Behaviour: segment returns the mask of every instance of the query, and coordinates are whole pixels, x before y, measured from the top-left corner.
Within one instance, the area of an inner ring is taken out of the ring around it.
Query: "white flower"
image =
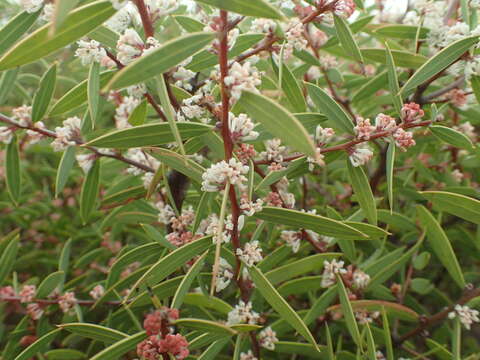
[[[370,281],[370,276],[361,270],[360,269],[356,269],[353,273],[353,285],[358,289],[363,289],[367,287]]]
[[[370,119],[365,119],[361,117],[357,117],[356,121],[357,123],[355,127],[354,128],[355,133],[358,139],[363,140],[368,140],[376,128],[370,124]]]
[[[146,85],[142,83],[141,84],[133,85],[129,87],[126,88],[126,90],[129,95],[130,96],[136,98],[142,98],[147,91]]]
[[[322,68],[325,70],[333,69],[334,68],[338,67],[338,62],[336,57],[331,55],[322,55],[319,60]]]
[[[32,120],[31,121],[32,107],[30,106],[22,105],[22,106],[15,108],[12,110],[13,118],[20,126],[25,127],[30,125]]]
[[[336,274],[344,274],[348,271],[344,268],[344,262],[342,261],[338,261],[334,258],[331,262],[325,261],[324,262],[324,269],[322,275],[322,277],[321,286],[325,288],[334,285],[336,282]]]
[[[414,146],[416,143],[414,139],[413,138],[413,133],[404,131],[402,128],[398,128],[393,134],[393,137],[397,146],[401,148],[402,151],[404,151],[408,148]]]
[[[121,33],[131,25],[132,19],[132,15],[137,13],[136,9],[133,5],[131,8],[128,6],[126,6],[121,9],[105,23],[106,27],[116,32]],[[127,2],[129,1],[124,1]]]
[[[241,354],[240,352],[240,360],[258,360],[253,354],[251,350],[250,350],[246,353],[242,352]]]
[[[119,38],[117,45],[117,58],[122,64],[126,65],[134,61],[137,57],[141,56],[144,48],[144,43],[138,33],[134,29],[128,28]]]
[[[457,182],[461,182],[464,178],[465,176],[460,170],[456,169],[452,171],[451,175],[454,179]]]
[[[286,245],[292,248],[292,253],[297,253],[300,247],[301,241],[301,233],[297,231],[289,231],[285,230],[281,232],[281,239],[285,241]]]
[[[358,145],[350,150],[349,153],[349,158],[353,166],[356,167],[363,165],[370,161],[373,156],[373,152],[371,150],[368,146],[369,145]]]
[[[260,318],[258,313],[254,312],[252,309],[252,302],[245,303],[244,301],[240,300],[238,305],[236,305],[234,309],[228,313],[227,325],[244,324],[256,324]]]
[[[465,122],[453,127],[456,130],[462,133],[468,137],[473,141],[475,142],[477,138],[477,135],[475,131],[475,127],[471,125],[472,124],[468,121]]]
[[[90,296],[95,300],[97,300],[102,297],[105,291],[103,286],[99,284],[100,285],[96,285],[89,293]]]
[[[254,264],[259,262],[263,259],[262,254],[262,250],[259,246],[259,242],[255,240],[256,241],[248,242],[245,244],[243,249],[237,249],[236,251],[236,255],[249,267],[253,266]]]
[[[40,306],[39,304],[35,303],[30,303],[32,304],[28,304],[26,310],[27,310],[27,314],[31,317],[32,320],[38,320],[43,316],[44,312]]]
[[[307,157],[307,161],[309,165],[309,171],[313,171],[315,165],[322,166],[326,165],[325,164],[324,160],[324,156],[321,152],[321,148],[320,147],[316,147],[315,152],[315,157],[311,157],[309,156]]]
[[[258,19],[254,19],[251,24],[250,29],[252,32],[261,33],[269,33],[275,31],[277,25],[275,21],[269,19],[259,18]]]
[[[315,132],[315,136],[314,138],[316,143],[320,145],[323,145],[327,143],[332,139],[335,134],[335,131],[331,128],[323,128],[322,126],[318,125],[316,128]]]
[[[34,298],[36,294],[36,286],[34,285],[24,285],[19,293],[20,298],[20,302],[23,303],[31,302]]]
[[[297,18],[291,18],[288,23],[284,25],[285,37],[287,41],[285,45],[285,56],[287,59],[290,58],[294,50],[298,50],[298,51],[307,49],[308,43],[304,35],[304,26],[301,21]]]
[[[219,270],[217,275],[216,286],[216,292],[219,292],[225,289],[230,283],[234,275],[233,270],[231,266],[225,259],[221,258],[220,257],[219,266]]]
[[[81,167],[85,174],[89,172],[95,161],[96,157],[97,156],[93,153],[89,153],[91,154],[78,154],[76,155],[76,159],[80,167]]]
[[[116,112],[115,117],[115,121],[117,129],[122,129],[126,128],[131,127],[130,123],[128,121],[129,118],[134,109],[140,104],[141,100],[135,97],[131,96],[126,96],[122,98],[122,101],[115,111]]]
[[[210,214],[207,219],[202,220],[197,231],[197,234],[213,235],[213,243],[216,243],[218,239],[219,227],[219,219],[217,214]],[[224,230],[221,236],[221,242],[228,243],[230,240],[230,236],[228,230],[233,230],[232,216],[230,214],[224,221]]]
[[[179,4],[177,0],[146,0],[145,2],[152,20],[154,21],[159,18],[170,13],[178,8]]]
[[[232,98],[237,100],[240,98],[242,91],[247,90],[251,91],[258,92],[257,88],[255,88],[261,84],[260,74],[255,67],[254,69],[249,62],[245,62],[243,65],[235,61],[231,67],[230,67],[228,76],[224,78],[225,85],[229,87],[231,92]]]
[[[374,319],[378,318],[380,316],[380,312],[376,311],[374,312],[369,312],[366,310],[362,309],[355,311],[355,316],[359,324],[363,324],[372,323]]]
[[[266,328],[264,329],[259,333],[259,340],[260,346],[273,351],[275,348],[275,343],[279,341],[277,337],[276,336],[276,332],[272,330],[271,326]]]
[[[245,114],[240,114],[236,117],[233,113],[229,113],[229,127],[231,134],[232,140],[236,142],[237,141],[243,142],[244,141],[255,140],[259,135],[259,133],[253,130],[255,126],[251,119]]]
[[[119,10],[125,6],[129,1],[130,0],[110,0],[112,4],[115,9]]]
[[[7,144],[11,143],[13,136],[13,131],[11,127],[4,126],[0,126],[0,142],[4,142],[2,143]]]
[[[44,3],[44,0],[20,0],[20,3],[24,10],[29,13],[34,13],[41,9]]]
[[[335,5],[334,12],[337,16],[342,16],[340,17],[348,18],[352,15],[356,8],[354,0],[338,0]]]
[[[79,48],[75,52],[75,56],[79,58],[83,66],[88,65],[94,62],[101,62],[103,58],[107,56],[106,51],[103,47],[101,47],[100,43],[94,40],[87,41],[83,40],[79,40],[77,43]]]
[[[283,159],[287,152],[286,147],[281,145],[281,140],[279,139],[270,139],[265,142],[265,147],[266,147],[265,151],[260,153],[261,157],[266,160],[271,161],[278,163],[283,162]]]
[[[375,122],[375,126],[377,131],[392,131],[397,127],[396,122],[394,118],[389,116],[382,113],[381,113],[376,116]]]
[[[181,66],[177,68],[177,69],[172,75],[172,77],[175,81],[175,85],[179,87],[183,88],[188,91],[191,91],[193,88],[191,84],[192,79],[197,75],[193,72],[194,71],[189,70],[184,67]]]
[[[202,176],[203,180],[202,185],[202,191],[214,192],[222,190],[228,180],[233,185],[241,186],[247,179],[244,175],[248,173],[249,167],[236,160],[235,158],[231,158],[228,163],[224,160],[213,165],[204,172]]]
[[[173,209],[169,204],[166,204],[162,201],[160,201],[155,204],[155,206],[159,211],[158,217],[158,221],[163,224],[168,225],[175,217],[175,213]]]
[[[470,80],[472,76],[476,76],[480,75],[480,57],[476,56],[471,60],[466,62],[465,65],[464,69],[465,73],[466,80]]]
[[[52,21],[55,10],[55,4],[51,3],[47,3],[44,7],[41,15],[40,18],[41,21],[49,22]]]
[[[61,308],[62,312],[67,313],[76,305],[77,301],[74,292],[66,292],[65,294],[59,297],[59,299],[58,303],[60,308]]]
[[[36,143],[41,140],[44,136],[44,135],[37,131],[31,130],[27,130],[27,132],[26,132],[29,138],[29,143],[32,144]],[[39,121],[35,123],[34,122],[33,126],[38,129],[46,129],[45,124],[41,121]]]
[[[148,167],[152,168],[153,170],[157,170],[160,165],[160,163],[157,159],[145,152],[137,148],[133,148],[128,150],[126,157],[127,158]],[[144,173],[144,171],[134,166],[130,166],[127,170],[128,173],[137,176]]]
[[[452,26],[443,26],[443,40],[438,44],[443,47],[447,46],[451,43],[464,38],[470,34],[470,30],[469,25],[463,22],[458,22]]]
[[[460,321],[468,331],[471,329],[471,325],[476,322],[480,322],[479,313],[479,311],[472,309],[466,305],[464,306],[458,304],[454,306],[454,311],[450,312],[447,316],[451,319],[458,317]]]
[[[259,198],[255,202],[249,201],[247,200],[249,199],[241,198],[240,207],[240,208],[246,216],[252,216],[256,213],[262,211],[263,207],[263,200]]]
[[[55,127],[56,138],[51,144],[55,152],[56,151],[60,151],[65,149],[66,147],[76,145],[76,140],[80,139],[81,133],[81,119],[77,117],[71,117],[63,122],[63,127]]]

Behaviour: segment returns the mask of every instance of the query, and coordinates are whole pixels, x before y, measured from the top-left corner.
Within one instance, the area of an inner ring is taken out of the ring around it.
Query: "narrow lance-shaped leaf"
[[[34,13],[30,13],[23,11],[13,18],[0,29],[0,54],[2,54],[20,38],[28,31],[38,17],[41,11],[38,11]]]
[[[299,85],[297,80],[286,64],[281,60],[281,72],[272,57],[272,65],[275,71],[280,79],[280,72],[282,75],[282,79],[281,83],[282,89],[289,103],[291,104],[294,111],[301,113],[305,112],[307,107],[306,102],[301,89]]]
[[[470,197],[459,194],[449,192],[437,191],[425,191],[419,193],[428,200],[432,202],[435,208],[466,220],[480,225],[480,201]]]
[[[146,332],[142,332],[132,335],[117,342],[97,353],[97,354],[90,358],[90,360],[116,360],[120,358],[125,354],[130,351],[135,349],[138,343],[139,343],[147,337]]]
[[[63,280],[65,276],[64,272],[62,271],[58,271],[48,275],[39,285],[36,293],[36,297],[41,299],[44,298],[48,297],[57,287]]]
[[[241,0],[194,0],[197,2],[209,5],[225,10],[237,13],[242,15],[275,19],[282,20],[285,18],[280,11],[275,7],[270,4],[267,0],[251,0],[247,1]]]
[[[299,316],[281,296],[260,270],[257,267],[253,266],[248,268],[251,277],[257,289],[262,295],[267,302],[271,305],[273,309],[279,313],[281,317],[293,327],[300,334],[318,350],[318,346],[313,336],[308,328]]]
[[[383,330],[386,350],[387,360],[394,360],[394,354],[392,341],[389,323],[385,307],[382,307],[382,312],[381,310],[382,316]]]
[[[0,257],[0,285],[2,284],[9,274],[17,258],[18,247],[19,243],[19,235],[17,235],[7,246],[3,252]]]
[[[103,90],[105,92],[114,89],[122,88],[148,80],[166,72],[173,67],[177,65],[205,47],[213,40],[216,34],[208,33],[192,33],[172,40],[164,44],[160,47],[139,58],[127,66],[117,73]]]
[[[68,15],[71,10],[75,8],[79,1],[80,0],[55,0],[54,13],[52,24],[52,27],[51,31],[56,32],[60,29],[60,27],[64,22]]]
[[[62,155],[57,172],[56,176],[55,187],[55,196],[57,197],[62,191],[67,182],[70,172],[75,162],[75,150],[76,152],[75,146],[69,146]]]
[[[352,306],[349,299],[345,286],[341,277],[337,273],[337,285],[338,293],[343,314],[346,324],[352,338],[358,346],[361,346],[361,338],[357,322],[356,321]]]
[[[1,77],[0,80],[0,105],[3,105],[7,99],[8,96],[10,95],[11,91],[15,85],[15,82],[17,78],[17,76],[19,72],[19,68],[15,68],[3,72]]]
[[[368,323],[368,321],[365,325],[367,340],[367,350],[368,358],[371,359],[376,359],[376,347],[372,332]]]
[[[145,122],[147,114],[148,107],[147,104],[147,100],[143,100],[133,111],[130,115],[127,122],[133,126],[143,125]]]
[[[57,66],[55,62],[50,68],[44,75],[41,80],[39,87],[35,95],[33,100],[32,111],[32,121],[35,122],[42,120],[43,116],[46,114],[54,93],[56,84],[56,78]]]
[[[474,146],[470,138],[464,134],[458,131],[448,127],[437,125],[433,125],[429,127],[429,128],[433,135],[443,141],[455,147],[471,150]]]
[[[285,143],[291,146],[292,148],[310,156],[315,157],[315,147],[311,138],[301,123],[293,115],[280,105],[268,98],[262,95],[248,91],[244,91],[242,96],[240,102],[243,109],[255,120],[264,125],[267,131],[279,138]]]
[[[389,89],[395,109],[398,115],[402,114],[401,113],[402,103],[402,97],[398,94],[400,89],[398,81],[398,77],[393,56],[388,43],[385,43],[386,51],[386,60],[388,75],[388,81]]]
[[[16,135],[14,135],[9,143],[6,148],[5,161],[6,179],[6,183],[8,192],[11,199],[16,205],[18,204],[21,191],[21,172],[20,165],[19,148]]]
[[[0,71],[8,69],[33,62],[50,54],[64,47],[81,38],[99,26],[114,14],[115,10],[110,1],[103,0],[90,3],[77,9],[68,15],[64,22],[53,36],[50,36],[50,24],[46,24],[19,42],[4,55],[0,60]]]
[[[369,222],[375,225],[377,224],[377,215],[375,199],[372,192],[368,179],[362,167],[354,167],[348,159],[347,161],[347,167],[353,190],[356,197]]]
[[[390,209],[391,214],[393,211],[393,182],[394,174],[393,174],[395,158],[395,145],[393,142],[388,145],[386,160],[386,169],[387,187],[388,197]]]
[[[47,333],[41,337],[29,346],[18,355],[14,360],[27,360],[33,358],[39,352],[43,350],[46,346],[52,342],[62,329],[56,329]]]
[[[460,288],[464,288],[466,283],[460,266],[454,251],[448,238],[441,226],[429,211],[424,207],[418,204],[417,211],[421,225],[425,229],[427,238],[434,252],[440,261],[445,267],[452,278]]]
[[[464,38],[454,42],[443,49],[431,58],[416,71],[412,76],[404,85],[400,91],[402,95],[407,95],[409,91],[415,88],[445,69],[454,62],[474,45],[478,42],[479,38],[478,36],[472,36],[470,37]]]
[[[358,61],[362,63],[364,61],[358,45],[355,40],[349,25],[346,20],[342,17],[334,15],[334,23],[337,35],[341,44],[347,53],[354,57]]]
[[[100,65],[97,61],[93,61],[91,65],[89,72],[88,81],[88,104],[91,122],[92,124],[92,128],[94,128],[97,121],[99,111],[100,93]]]
[[[175,112],[169,98],[166,82],[164,76],[160,74],[157,79],[158,92],[161,104],[167,118],[170,129],[175,138],[176,142],[181,154],[185,156],[185,150],[179,130],[177,126],[177,121]]]
[[[110,328],[95,324],[83,323],[67,323],[59,325],[59,327],[79,336],[100,341],[107,343],[113,343],[119,341],[128,337],[128,335],[124,333]]]
[[[345,132],[353,134],[353,130],[354,126],[353,122],[351,118],[339,104],[334,100],[323,90],[317,86],[306,82],[308,92],[312,99],[319,112],[325,114],[328,118],[331,126]]]
[[[91,214],[95,208],[97,202],[99,189],[100,167],[100,162],[97,158],[94,163],[92,167],[88,172],[85,179],[81,190],[80,201],[80,214],[83,221],[85,223],[87,222]]]

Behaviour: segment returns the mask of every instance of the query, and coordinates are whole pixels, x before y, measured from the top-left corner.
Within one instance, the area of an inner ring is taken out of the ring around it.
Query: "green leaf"
[[[270,18],[275,19],[282,20],[285,18],[280,11],[265,0],[251,0],[247,1],[241,0],[194,0],[197,2],[205,4],[236,13],[247,16],[251,16],[265,18]]]
[[[361,346],[361,338],[357,322],[356,321],[352,306],[349,299],[348,294],[341,278],[337,273],[337,285],[338,293],[340,301],[341,308],[345,319],[346,324],[352,338],[358,346]]]
[[[143,125],[145,122],[147,115],[147,100],[144,100],[133,110],[128,119],[128,123],[132,125],[133,126]]]
[[[351,162],[347,160],[347,167],[351,184],[356,198],[370,223],[376,225],[377,221],[376,203],[367,177],[362,167],[354,167]]]
[[[70,90],[54,104],[52,108],[49,113],[50,117],[61,115],[74,109],[84,104],[88,99],[88,79],[83,81],[74,87]],[[107,84],[113,76],[115,72],[111,71],[107,71],[100,74],[100,87],[101,87]]]
[[[459,194],[449,192],[437,191],[425,191],[420,193],[423,197],[432,202],[435,208],[474,223],[480,225],[480,201],[476,199]]]
[[[121,273],[127,265],[137,261],[143,261],[145,258],[154,253],[161,253],[162,247],[159,243],[153,242],[138,246],[131,250],[125,253],[113,262],[109,270],[105,286],[108,289],[120,279]]]
[[[80,214],[82,219],[85,224],[96,206],[97,201],[99,192],[100,178],[100,162],[97,158],[94,163],[92,167],[89,171],[86,176],[81,190],[80,201]]]
[[[426,232],[427,239],[430,243],[432,249],[451,276],[460,288],[464,288],[466,284],[462,271],[450,242],[445,233],[438,222],[426,208],[420,205],[416,206],[418,216],[421,224]]]
[[[462,325],[460,320],[457,316],[453,321],[454,325],[454,329],[452,333],[452,356],[453,354],[452,360],[460,360],[462,359],[461,352],[461,347],[462,349],[461,343]]]
[[[111,48],[112,49],[116,49],[116,47],[118,40],[120,36],[118,33],[102,25],[95,29],[95,30],[88,34],[88,36],[94,40],[98,41],[101,44]]]
[[[394,59],[391,51],[387,43],[385,43],[386,51],[386,60],[388,75],[388,80],[389,90],[392,97],[393,103],[398,115],[402,114],[401,113],[402,103],[402,97],[398,94],[400,90],[398,81],[398,77]]]
[[[370,98],[376,94],[381,89],[385,88],[386,81],[388,76],[386,71],[383,71],[371,78],[370,80],[366,81],[364,85],[355,93],[352,99],[352,102],[360,104],[364,101]]]
[[[362,310],[362,309],[370,311],[380,311],[384,308],[388,310],[389,314],[403,320],[414,322],[418,321],[419,316],[416,312],[409,308],[403,305],[392,302],[385,301],[381,300],[351,300],[350,303],[353,311]],[[343,307],[340,305],[335,305],[327,309],[328,312],[335,312],[341,310],[343,313]]]
[[[57,197],[62,191],[68,180],[69,174],[75,163],[75,153],[76,149],[75,146],[69,146],[62,155],[57,172],[56,176],[55,187],[55,197]]]
[[[303,274],[318,270],[324,266],[324,261],[329,261],[340,256],[340,253],[322,253],[320,254],[312,255],[287,264],[276,268],[264,274],[268,281],[275,285],[280,282],[284,281]]]
[[[471,86],[478,104],[479,102],[480,104],[480,76],[476,75],[472,75],[470,79]]]
[[[179,248],[162,258],[148,269],[135,284],[131,289],[135,289],[139,288],[142,292],[147,286],[152,286],[157,284],[174,272],[195,256],[209,248],[212,244],[211,235],[194,241]],[[126,301],[132,297],[135,291],[131,291],[124,301]]]
[[[336,284],[323,292],[314,302],[309,310],[304,317],[305,324],[309,325],[316,319],[320,316],[324,314],[329,305],[336,299],[337,293]]]
[[[33,100],[32,111],[32,121],[35,122],[40,121],[46,113],[54,94],[56,83],[56,78],[57,66],[55,62],[46,73],[45,73],[40,82],[39,87],[35,95]]]
[[[38,17],[41,11],[38,11],[34,13],[30,13],[23,11],[14,17],[0,29],[0,54],[2,54],[7,50],[19,39],[29,30],[34,23]]]
[[[223,334],[226,336],[231,336],[236,335],[236,331],[225,325],[218,322],[208,320],[188,318],[182,318],[175,321],[175,325],[205,332]]]
[[[117,342],[101,351],[94,356],[89,359],[92,360],[117,360],[125,354],[130,351],[135,349],[137,344],[144,340],[147,336],[145,332],[141,332],[136,334],[129,336]]]
[[[285,63],[281,61],[282,69],[282,78],[281,85],[285,96],[295,112],[301,113],[306,112],[307,108],[306,102],[299,84],[297,80],[291,71]],[[274,63],[272,57],[272,65],[278,77],[279,75],[279,70],[277,64]]]
[[[297,358],[302,359],[324,359],[324,355],[323,353],[324,346],[316,347],[312,345],[304,343],[293,342],[287,341],[280,341],[275,343],[275,348],[273,351],[276,353],[285,354],[289,354],[293,356],[297,356]],[[322,352],[319,352],[319,348],[321,348]]]
[[[406,95],[411,90],[415,88],[445,69],[454,62],[474,45],[478,42],[479,38],[478,35],[461,39],[449,45],[436,54],[420,67],[404,85],[400,91],[402,95]]]
[[[264,207],[262,211],[256,214],[255,217],[274,223],[290,226],[294,226],[296,228],[303,228],[311,230],[323,235],[352,240],[368,240],[368,236],[360,231],[351,226],[347,225],[343,222],[331,219],[318,215],[309,214],[304,212],[282,208],[270,207]]]
[[[179,24],[181,26],[189,33],[200,32],[205,28],[205,24],[188,16],[178,15],[174,15],[174,18]]]
[[[204,264],[206,256],[209,252],[207,251],[196,261],[194,265],[192,265],[187,273],[183,279],[176,292],[172,301],[171,308],[180,309],[183,303],[185,296],[192,285],[195,279],[198,275]]]
[[[150,225],[146,224],[142,224],[142,227],[145,232],[149,238],[157,242],[162,246],[166,248],[171,250],[175,250],[177,247],[165,239],[165,236],[161,234],[160,233],[156,228]]]
[[[334,23],[337,35],[341,44],[346,52],[355,58],[359,62],[363,63],[363,57],[357,44],[354,38],[351,30],[349,25],[346,20],[342,17],[334,15]]]
[[[0,105],[3,105],[11,93],[11,91],[15,85],[16,80],[19,72],[19,68],[15,68],[10,70],[4,71],[0,79]]]
[[[170,130],[169,123],[156,123],[154,124],[148,124],[120,130],[113,131],[92,140],[85,145],[89,146],[93,146],[109,148],[122,148],[122,149],[138,147],[153,146],[167,144],[176,140]],[[210,126],[198,123],[182,122],[177,124],[182,140],[200,135],[212,130]]]
[[[390,207],[390,212],[393,212],[393,181],[394,177],[393,170],[394,172],[395,152],[395,145],[393,142],[388,145],[386,160],[386,169],[387,187],[387,191],[388,199]]]
[[[388,317],[386,312],[385,307],[382,307],[382,319],[384,338],[385,347],[386,347],[387,360],[394,360],[394,354],[392,341],[389,323]]]
[[[317,351],[319,351],[318,346],[313,336],[308,328],[299,316],[281,296],[260,270],[254,266],[248,268],[251,277],[256,286],[256,289],[261,293],[264,298],[280,316],[294,328],[301,335],[309,342],[310,342]]]
[[[117,342],[122,340],[128,337],[128,335],[122,332],[103,326],[95,324],[83,323],[67,323],[58,325],[59,328],[64,329],[72,333],[85,338],[96,340],[109,344]]]
[[[232,306],[220,299],[216,297],[212,297],[199,293],[190,293],[185,296],[184,303],[190,305],[212,309],[220,313],[225,315],[229,313],[229,312],[233,310]]]
[[[73,241],[72,239],[68,239],[62,249],[59,260],[59,263],[58,270],[64,273],[61,281],[58,286],[59,293],[60,292],[62,292],[67,272],[69,267],[71,250]]]
[[[50,33],[50,24],[46,24],[19,42],[4,55],[0,60],[0,70],[4,70],[33,62],[50,54],[64,47],[81,38],[99,26],[114,14],[115,10],[110,1],[103,0],[88,4],[77,9],[67,16],[64,22],[52,37]]]
[[[97,61],[93,61],[91,65],[89,72],[88,79],[88,89],[87,93],[88,101],[88,105],[90,117],[92,124],[92,128],[94,128],[96,123],[99,112],[100,90],[100,65]]]
[[[327,348],[328,360],[335,360],[335,356],[331,334],[329,328],[328,323],[325,323],[326,334],[327,342]]]
[[[291,146],[292,148],[310,156],[315,157],[315,147],[311,138],[301,123],[293,115],[280,105],[268,98],[262,95],[248,91],[244,91],[240,100],[241,106],[247,113],[253,119],[264,125],[267,131],[279,138],[286,144]]]
[[[191,33],[167,42],[160,47],[139,58],[115,74],[111,81],[104,87],[103,92],[108,92],[109,90],[123,88],[148,80],[166,72],[173,67],[177,65],[205,47],[214,39],[215,34],[211,33]]]
[[[157,77],[157,84],[158,92],[161,104],[168,121],[170,128],[171,132],[174,136],[176,142],[181,154],[185,156],[185,151],[181,136],[178,129],[177,125],[177,121],[176,114],[170,101],[169,97],[166,83],[165,79],[163,75]]]
[[[374,34],[383,36],[389,38],[407,39],[411,39],[415,38],[419,26],[410,25],[394,24],[386,24],[378,27],[373,31]],[[420,39],[424,39],[428,36],[429,29],[424,27],[420,29]]]
[[[0,284],[2,284],[8,276],[12,269],[14,264],[17,259],[17,255],[19,246],[19,235],[16,235],[14,239],[7,245],[5,249],[2,253],[0,257]]]
[[[429,128],[433,135],[439,139],[455,147],[461,148],[469,150],[473,149],[474,146],[470,138],[464,134],[458,131],[448,127],[437,125],[433,125],[429,127]]]
[[[317,86],[306,82],[306,86],[311,97],[318,111],[326,115],[328,118],[332,127],[348,133],[353,134],[353,129],[354,125],[352,120],[350,116],[346,113],[344,109],[323,90]]]
[[[368,358],[374,360],[377,358],[376,353],[376,347],[375,343],[370,327],[367,322],[365,325],[367,337],[367,352]]]
[[[80,351],[71,349],[56,349],[48,351],[44,355],[46,359],[47,360],[80,360],[87,359],[87,355]]]
[[[62,329],[56,329],[49,332],[41,337],[28,347],[24,350],[17,356],[16,356],[14,360],[28,360],[34,357],[39,352],[43,350],[48,344],[52,342],[61,330]]]
[[[54,33],[58,31],[66,19],[71,10],[75,8],[79,1],[80,0],[56,0],[55,3],[53,20],[52,29]]]
[[[213,360],[219,357],[216,357],[229,342],[230,340],[231,339],[227,338],[223,339],[217,340],[210,345],[197,359],[198,360]]]
[[[48,275],[39,285],[36,293],[36,297],[40,299],[45,298],[47,298],[57,287],[63,281],[65,277],[65,273],[62,271],[58,271]]]
[[[6,147],[5,160],[6,180],[6,184],[9,195],[14,204],[18,206],[19,199],[21,192],[21,171],[20,167],[19,146],[17,141],[17,137],[14,135],[11,140],[11,141]]]

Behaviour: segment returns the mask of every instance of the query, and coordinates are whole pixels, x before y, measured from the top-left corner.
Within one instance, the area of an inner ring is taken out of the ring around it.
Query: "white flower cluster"
[[[180,87],[190,92],[193,88],[191,84],[192,79],[197,75],[193,71],[189,70],[182,66],[179,66],[177,70],[172,74],[172,78],[173,78],[177,87]]]
[[[155,206],[159,212],[158,216],[158,220],[161,224],[168,225],[175,217],[175,213],[172,207],[168,204],[162,201],[160,201],[155,204]]]
[[[155,171],[160,167],[160,162],[152,156],[148,154],[140,149],[136,148],[133,148],[128,150],[126,157],[127,158],[143,165],[150,167]],[[152,172],[144,172],[140,169],[134,166],[127,167],[127,173],[137,176],[142,174],[142,180],[145,188],[149,189],[152,179],[153,181],[154,173]]]
[[[344,267],[344,262],[334,259],[330,262],[328,261],[324,261],[324,268],[322,276],[321,286],[325,288],[329,287],[335,284],[337,279],[336,278],[336,274],[344,274],[348,272]]]
[[[78,154],[76,155],[76,159],[80,167],[81,167],[85,174],[89,172],[94,163],[96,158],[96,154],[94,153],[91,153],[87,154]]]
[[[262,211],[263,207],[263,200],[259,198],[255,202],[251,201],[248,201],[248,198],[246,198],[242,197],[240,201],[240,208],[246,216],[252,216],[256,213]]]
[[[107,64],[111,62],[107,61],[110,60],[112,62],[114,61],[107,57],[106,51],[100,44],[100,43],[94,40],[87,41],[85,40],[79,40],[77,43],[78,47],[75,52],[75,56],[79,58],[83,66],[88,65],[94,62],[102,63],[103,64]],[[104,60],[107,58],[108,60]]]
[[[233,142],[241,142],[255,140],[259,135],[259,133],[253,130],[255,125],[251,119],[245,114],[240,114],[236,117],[233,113],[229,113],[229,128]]]
[[[259,18],[253,20],[249,30],[255,33],[267,33],[274,32],[277,26],[276,22],[269,19]]]
[[[146,0],[145,2],[152,21],[155,21],[161,17],[166,15],[174,11],[178,8],[179,4],[177,0]]]
[[[20,126],[25,127],[30,125],[32,120],[31,121],[32,108],[31,106],[23,105],[23,106],[15,108],[12,110],[13,118]]]
[[[115,9],[119,10],[125,6],[129,1],[130,0],[110,0],[112,4]]]
[[[251,302],[246,303],[240,299],[238,306],[237,304],[234,309],[228,313],[228,318],[227,323],[228,325],[243,324],[249,324],[253,325],[257,323],[260,317],[259,314],[254,311]]]
[[[138,12],[135,6],[131,2],[127,1],[122,1],[124,6],[116,12],[116,14],[109,19],[105,24],[106,27],[118,33],[121,33],[131,25],[132,19],[138,16]]]
[[[224,259],[220,257],[219,266],[219,270],[217,275],[216,284],[216,292],[219,292],[225,289],[230,283],[234,275],[232,266]]]
[[[360,309],[356,311],[355,312],[355,316],[359,324],[363,324],[362,325],[371,323],[380,316],[380,312],[378,311],[370,312],[364,309]]]
[[[138,33],[134,29],[128,28],[119,38],[117,45],[117,57],[120,62],[125,65],[129,64],[142,54],[144,47],[144,43]]]
[[[267,327],[260,332],[258,336],[260,346],[272,351],[275,349],[275,343],[279,341],[276,335],[276,334],[275,330],[274,332],[271,327]]]
[[[99,284],[100,285],[96,285],[89,293],[90,296],[95,300],[97,300],[102,297],[105,292],[105,290],[103,286]]]
[[[44,0],[20,0],[20,3],[22,7],[26,12],[30,13],[34,13],[40,10],[44,4]]]
[[[447,316],[451,319],[458,317],[460,321],[468,331],[471,329],[472,324],[480,322],[479,311],[472,309],[465,305],[463,306],[459,304],[454,306],[454,311],[450,312]]]
[[[213,235],[213,243],[216,243],[218,239],[219,227],[219,217],[215,214],[210,214],[206,219],[202,220],[197,230],[197,234],[204,235]],[[229,232],[233,230],[232,215],[228,215],[224,220],[224,227],[223,232],[221,236],[221,241],[225,243],[229,242],[231,237]],[[244,217],[240,217],[238,227],[239,231],[242,229],[243,225],[241,222]]]
[[[284,157],[287,153],[287,148],[281,144],[281,139],[271,139],[266,141],[265,142],[265,151],[260,153],[260,157],[264,159],[272,162],[279,163],[283,162]]]
[[[249,62],[245,62],[243,65],[235,61],[230,67],[228,76],[225,77],[224,81],[225,85],[229,87],[232,98],[237,100],[241,97],[242,91],[246,90],[256,92],[258,92],[257,86],[261,85],[261,75],[254,66],[253,68]]]
[[[249,167],[236,160],[235,158],[231,158],[228,162],[224,160],[214,164],[203,173],[202,178],[203,179],[202,186],[202,191],[215,192],[223,189],[227,181],[233,185],[241,186],[248,180],[245,176],[249,171]]]
[[[476,142],[477,138],[477,133],[476,135],[475,127],[468,121],[465,122],[460,124],[453,127],[456,130],[462,133],[472,140],[474,142]]]
[[[356,121],[356,125],[354,129],[357,139],[364,140],[369,140],[371,135],[375,131],[376,127],[371,125],[370,123],[370,119],[365,119],[361,117],[357,117]]]
[[[302,236],[301,237],[301,232],[295,231],[285,230],[281,232],[281,236],[280,236],[283,241],[285,241],[286,245],[292,248],[292,253],[297,253],[300,247]]]
[[[71,117],[64,121],[62,127],[55,127],[56,138],[51,144],[54,151],[63,151],[66,147],[75,145],[77,140],[81,138],[81,119],[77,117]]]
[[[204,108],[198,105],[201,101],[203,99],[203,95],[199,94],[183,100],[181,108],[181,112],[177,113],[177,121],[186,121],[194,119],[198,119],[203,123],[208,123],[209,119]]]
[[[10,144],[13,138],[13,133],[14,127],[0,126],[0,142],[4,143],[5,144]]]
[[[134,110],[141,102],[137,97],[130,96],[123,97],[121,102],[115,111],[115,124],[117,129],[122,129],[127,128],[131,126],[128,120],[131,114]]]
[[[42,21],[47,22],[48,22],[52,21],[55,10],[55,4],[51,3],[47,3],[43,8],[42,14],[41,15],[39,19]]]
[[[248,242],[245,244],[243,249],[236,249],[236,255],[249,267],[250,267],[259,262],[263,259],[262,254],[262,250],[260,246],[259,247],[259,242],[255,240],[255,241]]]
[[[248,352],[246,353],[242,352],[241,354],[240,352],[240,360],[258,360],[258,358],[254,356],[252,350],[248,350]]]
[[[353,284],[355,288],[359,289],[363,289],[367,287],[371,280],[370,276],[361,270],[360,269],[356,269],[353,273]]]
[[[359,144],[349,150],[349,157],[350,161],[354,167],[362,166],[372,159],[373,155],[373,153],[369,146],[365,144]]]

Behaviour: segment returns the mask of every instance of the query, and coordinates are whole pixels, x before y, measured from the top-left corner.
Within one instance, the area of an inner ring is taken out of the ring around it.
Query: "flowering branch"
[[[144,0],[134,0],[134,2],[139,12],[143,26],[144,27],[145,37],[153,37],[154,35],[154,28],[147,8],[145,4]]]

